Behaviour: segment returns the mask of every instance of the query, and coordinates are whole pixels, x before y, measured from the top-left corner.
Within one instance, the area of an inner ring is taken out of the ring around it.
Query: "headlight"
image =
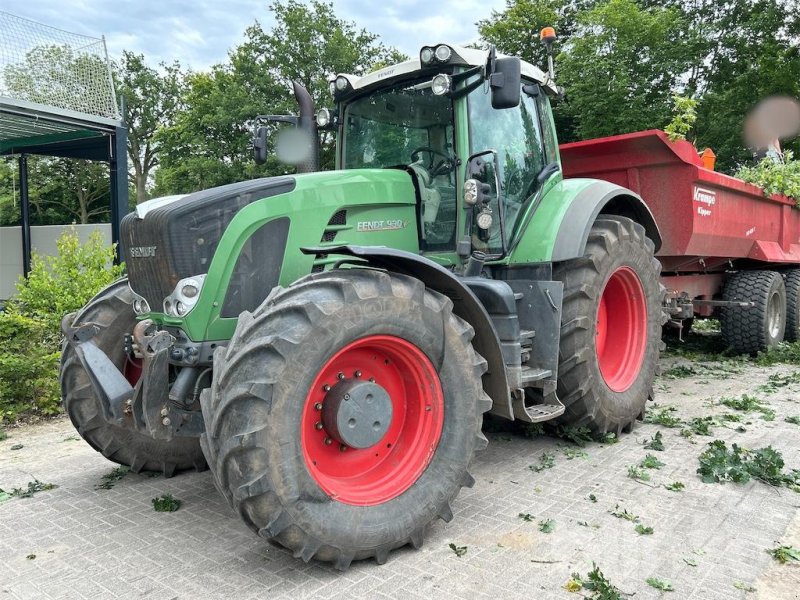
[[[331,116],[330,111],[326,108],[321,108],[316,115],[316,122],[319,127],[325,127],[329,124],[331,120]]]
[[[420,60],[422,64],[426,64],[430,63],[433,59],[434,55],[434,49],[430,47],[423,47],[420,52]]]
[[[335,83],[335,87],[337,91],[341,92],[347,89],[349,83],[346,77],[340,75],[336,78]]]
[[[133,305],[134,312],[138,315],[144,314],[150,312],[150,308],[147,302],[144,298],[138,296],[134,298]]]
[[[189,313],[194,307],[197,302],[206,274],[185,278],[179,281],[174,290],[163,302],[164,313],[173,316],[182,317]]]
[[[468,179],[464,184],[464,202],[469,205],[473,205],[477,202],[478,194],[478,182],[474,179]]]
[[[336,85],[335,81],[330,81],[329,84],[329,91],[332,97],[336,92]]]
[[[433,78],[431,86],[433,95],[439,96],[443,95],[447,93],[451,90],[451,77],[446,74],[438,74]]]
[[[452,54],[452,50],[449,46],[445,45],[438,45],[435,50],[435,56],[438,61],[443,62],[447,62],[451,58]]]

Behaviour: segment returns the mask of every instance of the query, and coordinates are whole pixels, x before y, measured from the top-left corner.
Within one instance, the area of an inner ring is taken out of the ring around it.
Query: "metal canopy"
[[[4,97],[0,97],[0,156],[25,153],[103,161],[110,161],[114,158],[113,139],[118,129],[124,128],[123,122],[97,116],[43,105],[32,102]]]

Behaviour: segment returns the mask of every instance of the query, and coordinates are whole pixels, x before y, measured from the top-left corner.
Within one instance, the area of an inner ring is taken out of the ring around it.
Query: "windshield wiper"
[[[536,179],[540,187],[552,174],[553,174],[559,171],[560,167],[559,163],[556,161],[550,163],[543,167],[537,176]]]

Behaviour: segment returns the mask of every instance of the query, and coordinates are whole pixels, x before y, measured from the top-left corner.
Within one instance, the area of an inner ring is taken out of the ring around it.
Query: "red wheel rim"
[[[643,287],[636,273],[630,267],[620,267],[612,273],[603,290],[597,312],[595,345],[598,364],[602,376],[607,386],[614,392],[623,392],[631,386],[640,372],[644,357],[647,339],[647,307]]]
[[[331,498],[346,504],[365,506],[380,504],[397,497],[413,485],[431,461],[440,438],[444,416],[444,398],[437,371],[424,353],[412,343],[397,337],[376,335],[363,338],[349,344],[337,352],[319,371],[306,398],[301,421],[300,439],[307,468],[312,477]],[[391,423],[382,439],[370,448],[356,449],[331,441],[329,433],[322,426],[320,405],[325,402],[327,389],[343,379],[360,378],[373,381],[387,390],[392,406]]]

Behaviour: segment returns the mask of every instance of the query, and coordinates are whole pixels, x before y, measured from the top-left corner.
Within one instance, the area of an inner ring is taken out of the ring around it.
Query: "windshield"
[[[421,237],[420,246],[423,251],[454,249],[455,243],[457,213],[456,206],[453,107],[452,100],[446,96],[435,96],[431,90],[431,78],[399,83],[353,101],[345,108],[342,150],[342,167],[346,169],[408,166],[417,179],[420,202]]]
[[[453,157],[453,111],[452,102],[447,96],[436,96],[431,93],[430,78],[420,81],[404,82],[355,100],[347,106],[344,115],[343,168],[380,168],[401,165],[408,165],[422,158],[427,160],[428,156],[412,158],[412,153],[419,148],[427,148],[446,157]]]

